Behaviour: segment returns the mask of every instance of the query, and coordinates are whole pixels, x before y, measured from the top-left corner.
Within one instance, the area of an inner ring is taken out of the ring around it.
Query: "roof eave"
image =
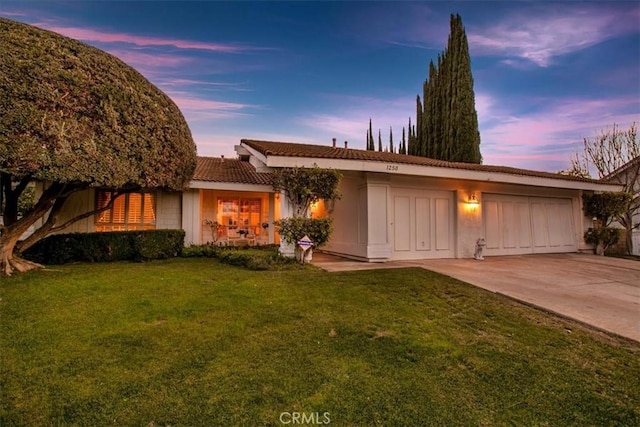
[[[415,165],[389,162],[362,160],[334,159],[306,157],[274,156],[266,156],[265,161],[267,166],[275,168],[286,167],[309,167],[314,165],[346,171],[376,172],[394,175],[404,175],[479,181],[568,189],[574,189],[594,191],[620,191],[621,185],[613,184],[541,177],[511,174],[492,171],[481,171],[422,165]]]

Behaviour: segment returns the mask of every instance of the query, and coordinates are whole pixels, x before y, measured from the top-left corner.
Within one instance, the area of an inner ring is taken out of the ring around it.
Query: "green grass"
[[[490,425],[638,425],[640,421],[640,345],[607,336],[440,275],[418,269],[328,273],[309,267],[300,270],[251,272],[207,259],[188,258],[144,263],[76,264],[16,276],[0,281],[0,426],[25,425],[174,425],[197,426],[232,425],[278,425],[281,412],[328,413],[333,426]]]

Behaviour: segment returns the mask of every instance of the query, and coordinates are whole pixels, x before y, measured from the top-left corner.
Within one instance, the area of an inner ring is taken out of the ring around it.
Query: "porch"
[[[190,224],[183,223],[187,236],[187,244],[212,244],[224,246],[247,246],[274,244],[280,244],[280,239],[273,222],[280,219],[280,193],[257,191],[246,191],[207,189],[193,189],[183,195],[183,211],[193,219]]]

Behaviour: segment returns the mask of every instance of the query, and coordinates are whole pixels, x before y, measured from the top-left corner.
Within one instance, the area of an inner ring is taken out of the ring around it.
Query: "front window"
[[[261,223],[261,199],[231,198],[220,198],[218,201],[218,222],[223,226],[233,228],[246,229],[250,227],[255,228],[259,227]]]
[[[97,232],[110,231],[140,230],[155,229],[156,225],[156,198],[154,193],[127,193],[119,196],[115,199],[111,208],[100,213],[95,216],[95,228]],[[111,191],[98,190],[96,196],[96,210],[105,207],[112,199],[116,193]]]

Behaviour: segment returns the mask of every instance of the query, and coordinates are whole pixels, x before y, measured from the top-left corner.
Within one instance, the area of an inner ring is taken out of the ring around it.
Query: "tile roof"
[[[272,177],[272,173],[260,173],[248,162],[237,159],[202,157],[198,157],[195,171],[192,180],[197,181],[236,183],[263,185],[271,185]]]
[[[501,166],[482,165],[470,163],[451,162],[422,157],[394,153],[373,151],[356,149],[317,145],[242,139],[241,142],[266,156],[300,157],[309,158],[336,159],[383,162],[446,168],[524,176],[547,178],[585,182],[600,182],[596,180],[548,172],[538,171]]]

